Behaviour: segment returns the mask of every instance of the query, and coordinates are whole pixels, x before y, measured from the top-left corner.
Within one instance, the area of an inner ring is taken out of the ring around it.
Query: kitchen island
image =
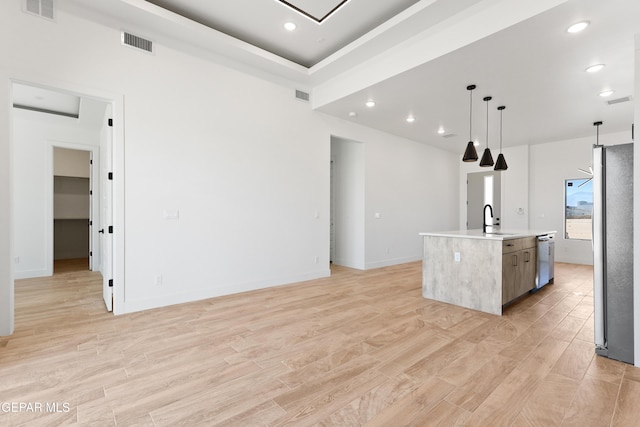
[[[481,230],[459,230],[455,231],[419,233],[424,238],[422,291],[424,297],[501,316],[503,306],[535,288],[537,267],[536,256],[536,242],[538,236],[553,235],[556,231],[540,230],[503,230],[485,233]]]

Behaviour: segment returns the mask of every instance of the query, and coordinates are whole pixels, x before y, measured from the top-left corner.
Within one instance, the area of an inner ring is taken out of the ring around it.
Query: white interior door
[[[112,226],[113,222],[112,201],[113,183],[111,171],[112,171],[112,129],[108,121],[111,117],[111,105],[108,105],[101,144],[101,166],[100,170],[101,178],[101,206],[102,210],[101,214],[100,235],[102,255],[103,297],[106,307],[108,311],[113,311],[113,239]]]
[[[90,216],[88,225],[89,229],[89,270],[94,271],[96,270],[94,263],[95,262],[94,251],[93,227],[94,215],[94,199],[93,201],[94,193],[94,187],[93,175],[94,171],[93,164],[93,152],[89,152],[90,161],[89,162],[89,210]]]

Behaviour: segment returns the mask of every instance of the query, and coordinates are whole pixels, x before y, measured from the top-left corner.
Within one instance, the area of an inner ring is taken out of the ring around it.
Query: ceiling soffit
[[[291,0],[293,1],[277,0],[281,3],[317,23],[320,24],[334,13],[341,7],[349,1],[349,0],[326,2],[321,2],[306,0]]]

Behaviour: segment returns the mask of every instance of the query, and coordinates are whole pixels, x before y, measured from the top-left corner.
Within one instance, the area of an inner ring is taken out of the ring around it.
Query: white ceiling
[[[634,35],[640,33],[640,0],[540,0],[525,2],[518,0],[421,0],[391,1],[351,0],[320,25],[273,0],[236,0],[232,1],[190,0],[104,0],[97,2],[67,0],[58,2],[59,8],[117,28],[139,33],[167,46],[211,58],[235,68],[312,92],[312,106],[322,112],[411,139],[461,153],[469,138],[469,95],[465,86],[475,83],[473,137],[486,144],[486,105],[481,98],[491,94],[489,140],[492,148],[498,144],[498,105],[504,105],[504,146],[530,144],[595,135],[592,123],[602,119],[601,133],[629,131],[633,120],[634,101],[609,106],[605,100],[634,95]],[[340,1],[290,1],[309,8],[321,5],[318,14]],[[581,20],[589,20],[592,24],[580,34],[566,34],[567,26]],[[607,64],[601,73],[589,74],[583,70],[594,63]],[[292,34],[283,29],[283,22],[294,20],[298,27]],[[598,93],[609,88],[616,92],[609,98],[601,98]],[[442,126],[450,137],[444,139],[435,132]],[[370,98],[378,103],[372,110],[363,105]],[[410,113],[416,117],[414,124],[404,121]]]
[[[606,101],[634,95],[634,34],[640,33],[640,0],[582,0],[569,2],[415,68],[321,107],[320,111],[415,140],[462,152],[469,139],[469,94],[465,87],[469,84],[477,84],[473,97],[473,139],[486,143],[486,103],[481,99],[488,95],[493,97],[489,104],[489,139],[492,147],[497,146],[499,134],[499,105],[506,105],[503,115],[505,146],[540,143],[594,135],[593,121],[603,121],[602,134],[628,130],[630,141],[635,102],[608,105]],[[590,26],[580,34],[570,34],[565,31],[568,26],[580,20],[590,20]],[[607,64],[601,72],[594,74],[585,72],[586,67],[598,63]],[[609,98],[601,98],[598,93],[607,89],[615,90]],[[455,137],[443,138],[436,132],[440,127]],[[370,98],[377,102],[376,108],[368,109],[364,104]],[[404,119],[410,114],[415,116],[415,122],[410,124]],[[352,110],[358,114],[354,119],[347,116]]]

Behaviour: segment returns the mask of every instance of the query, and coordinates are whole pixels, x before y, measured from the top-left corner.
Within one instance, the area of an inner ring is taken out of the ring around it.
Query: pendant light
[[[474,143],[472,140],[472,92],[476,87],[476,85],[470,85],[466,87],[469,92],[470,96],[469,130],[470,138],[463,156],[463,162],[474,162],[478,160],[478,156],[475,148]]]
[[[593,125],[596,126],[596,142],[595,146],[600,146],[599,141],[599,126],[603,124],[603,122],[601,121],[596,121],[598,122],[594,122]]]
[[[500,106],[497,108],[500,112],[500,153],[496,161],[495,165],[494,170],[498,171],[507,170],[508,166],[504,157],[502,153],[502,145],[503,117],[503,110],[507,107],[503,106]]]
[[[480,164],[481,167],[489,167],[494,165],[494,163],[491,152],[489,148],[488,130],[489,126],[489,118],[488,120],[489,112],[488,114],[489,108],[489,101],[493,98],[490,96],[488,96],[483,99],[487,104],[486,111],[487,111],[486,116],[487,117],[486,122],[487,126],[486,131],[487,146],[484,151]]]

